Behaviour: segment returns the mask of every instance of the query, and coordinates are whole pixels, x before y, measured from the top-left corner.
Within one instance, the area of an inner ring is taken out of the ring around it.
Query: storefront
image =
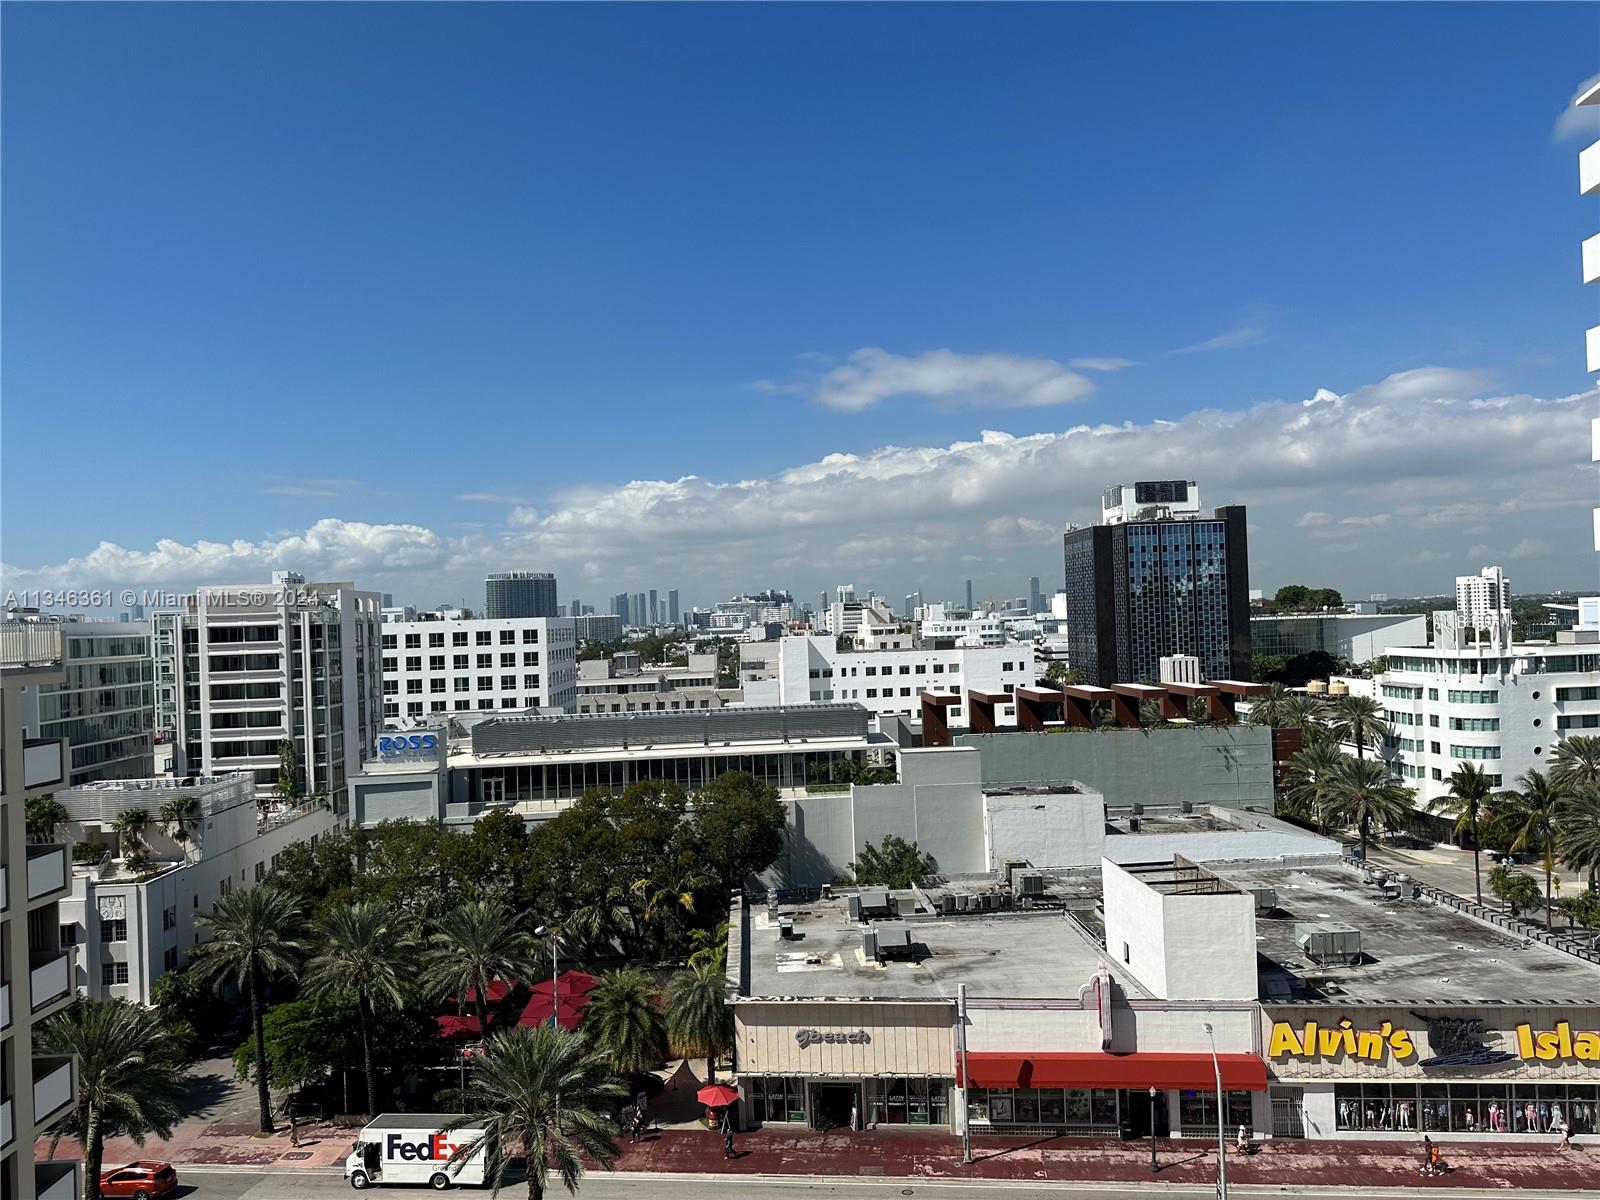
[[[734,1002],[736,1076],[742,1095],[741,1112],[745,1125],[786,1124],[818,1129],[840,1128],[871,1129],[887,1125],[949,1127],[954,1068],[954,1006],[948,1002],[795,1001],[741,1000]]]
[[[1314,1137],[1415,1137],[1419,1135],[1535,1137],[1552,1134],[1564,1123],[1575,1137],[1595,1136],[1600,1126],[1600,1006],[1353,1006],[1348,1012],[1333,1006],[1272,1006],[1263,1013],[1275,1127],[1280,1135]]]

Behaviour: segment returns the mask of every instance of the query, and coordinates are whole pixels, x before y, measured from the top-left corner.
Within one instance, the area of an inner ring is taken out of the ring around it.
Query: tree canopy
[[[922,878],[937,871],[937,863],[933,855],[922,852],[916,842],[908,842],[895,835],[886,835],[879,846],[864,845],[858,860],[850,864],[854,882],[859,885],[875,885],[893,888],[907,888]]]

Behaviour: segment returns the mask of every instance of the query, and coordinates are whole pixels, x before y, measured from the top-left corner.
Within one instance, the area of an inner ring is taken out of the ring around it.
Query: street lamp
[[[1156,1087],[1152,1085],[1149,1089],[1149,1122],[1151,1157],[1151,1170],[1153,1174],[1159,1171],[1157,1159],[1156,1132],[1154,1117],[1154,1106],[1157,1093]]]
[[[550,949],[552,961],[552,997],[553,1001],[552,1024],[559,1026],[559,980],[558,957],[558,932],[543,925],[539,925],[534,931],[536,936],[547,939]]]
[[[1219,1149],[1217,1200],[1227,1200],[1227,1188],[1224,1119],[1224,1102],[1219,1060],[1216,1051],[1213,1025],[1207,1021],[1203,1026],[1208,1036],[1216,1084],[1218,1145]]]

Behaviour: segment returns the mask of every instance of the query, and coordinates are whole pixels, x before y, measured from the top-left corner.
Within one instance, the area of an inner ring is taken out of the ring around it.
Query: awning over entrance
[[[1008,1052],[968,1053],[967,1058],[972,1086],[988,1088],[1032,1087],[1146,1089],[1152,1086],[1162,1090],[1215,1089],[1215,1075],[1210,1054],[1166,1053],[1137,1053],[1122,1055],[1088,1052],[1032,1053]],[[1252,1054],[1218,1054],[1224,1090],[1267,1091],[1266,1061]]]

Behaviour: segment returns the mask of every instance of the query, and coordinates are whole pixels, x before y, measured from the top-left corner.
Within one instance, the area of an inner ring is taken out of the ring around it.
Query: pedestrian
[[[1433,1155],[1434,1147],[1430,1137],[1425,1134],[1422,1145],[1422,1157],[1420,1173],[1426,1176],[1433,1174]]]
[[[632,1132],[633,1141],[637,1142],[645,1133],[648,1122],[648,1110],[643,1106],[636,1107]]]
[[[1571,1131],[1569,1125],[1564,1118],[1557,1126],[1557,1131],[1560,1136],[1560,1143],[1558,1149],[1563,1152],[1571,1150]]]
[[[734,1158],[734,1135],[731,1114],[726,1108],[723,1113],[721,1127],[725,1161]]]
[[[1238,1153],[1242,1156],[1249,1155],[1251,1146],[1250,1139],[1244,1124],[1240,1124],[1237,1131],[1236,1144]]]
[[[623,1127],[631,1131],[633,1141],[637,1141],[637,1107],[631,1104],[623,1108],[620,1115]]]
[[[1441,1175],[1445,1173],[1445,1164],[1443,1164],[1439,1147],[1436,1143],[1430,1145],[1430,1175]]]
[[[289,1138],[291,1147],[296,1148],[300,1145],[300,1140],[297,1120],[295,1114],[291,1112],[289,1115]]]

